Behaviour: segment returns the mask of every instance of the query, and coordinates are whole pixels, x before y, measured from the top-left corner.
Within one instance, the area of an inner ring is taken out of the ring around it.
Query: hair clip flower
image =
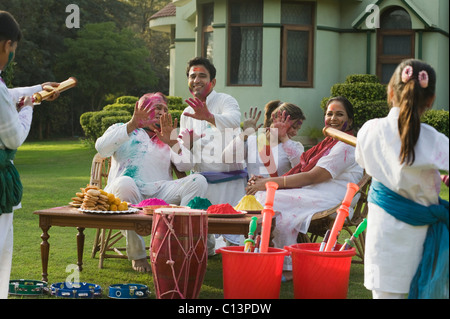
[[[419,72],[418,77],[419,83],[422,88],[427,88],[428,86],[429,78],[428,73],[424,70],[423,70]]]
[[[409,65],[405,67],[402,72],[402,82],[405,83],[406,83],[412,78],[413,74],[413,70],[412,66],[409,66]]]

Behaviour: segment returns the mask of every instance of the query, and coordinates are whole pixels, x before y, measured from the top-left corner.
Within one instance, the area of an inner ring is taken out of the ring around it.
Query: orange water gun
[[[345,220],[349,215],[349,208],[354,196],[359,189],[359,185],[352,183],[347,183],[347,191],[343,201],[341,205],[338,209],[336,218],[330,234],[329,239],[325,248],[324,252],[330,252],[334,246],[337,240],[338,233],[342,230]]]
[[[273,209],[273,205],[275,194],[275,192],[278,188],[278,184],[274,182],[268,182],[264,185],[266,185],[266,200],[264,208],[262,211],[263,218],[262,225],[262,229],[260,249],[260,253],[267,253],[269,244],[270,234],[272,223],[272,219],[275,214]]]

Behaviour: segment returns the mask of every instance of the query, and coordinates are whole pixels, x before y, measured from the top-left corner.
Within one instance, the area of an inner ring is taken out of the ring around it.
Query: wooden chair
[[[127,258],[126,254],[122,253],[127,249],[123,248],[114,247],[118,241],[124,237],[120,231],[109,229],[97,229],[92,250],[91,258],[95,258],[96,253],[99,252],[99,268],[103,268],[103,263],[105,258]],[[98,187],[101,189],[106,186],[108,176],[110,168],[110,158],[104,158],[97,153],[94,157],[92,162],[90,180],[90,184]],[[115,254],[111,254],[108,252],[115,252]]]
[[[97,229],[92,250],[91,258],[95,258],[96,253],[99,252],[99,268],[103,268],[103,262],[105,258],[121,258],[125,259],[129,257],[123,252],[127,249],[124,247],[114,247],[124,236],[120,231],[109,229]],[[94,157],[92,162],[90,180],[90,184],[98,187],[101,189],[106,186],[110,167],[110,158],[103,158],[97,153]],[[178,171],[172,163],[172,170],[175,178],[181,178],[186,176],[186,173]],[[114,254],[109,253],[114,251]]]
[[[351,219],[347,218],[344,224],[342,231],[346,231],[351,236],[356,226],[358,226],[367,216],[368,210],[367,201],[367,197],[371,181],[371,176],[365,174],[358,184],[359,188],[360,188],[355,197],[359,194],[359,198],[354,208],[354,213]],[[334,223],[334,216],[332,216],[340,206],[340,204],[328,210],[315,213],[312,218],[310,226],[308,230],[309,235],[300,233],[298,237],[298,242],[316,242],[319,237],[323,237],[325,233],[328,229],[331,229]],[[358,236],[359,237],[355,240],[356,254],[357,259],[352,260],[353,263],[364,263],[365,239],[365,231]]]

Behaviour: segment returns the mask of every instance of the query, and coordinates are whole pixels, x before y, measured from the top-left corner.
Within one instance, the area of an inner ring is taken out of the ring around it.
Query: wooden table
[[[147,236],[151,234],[152,226],[152,216],[143,213],[125,214],[102,214],[82,213],[76,208],[65,206],[36,211],[33,213],[39,216],[39,225],[43,232],[41,236],[42,241],[41,246],[42,276],[42,281],[48,282],[48,262],[50,245],[48,241],[50,237],[48,233],[49,229],[53,226],[68,227],[76,227],[78,231],[77,238],[77,248],[78,260],[77,264],[80,271],[82,270],[84,245],[85,237],[84,232],[85,228],[108,229],[133,230],[142,236]],[[227,218],[208,218],[208,232],[212,234],[240,234],[247,235],[249,230],[249,224],[252,216],[258,216],[258,231],[260,230],[262,219],[262,214],[248,214],[243,217]],[[274,221],[271,226],[274,227]]]

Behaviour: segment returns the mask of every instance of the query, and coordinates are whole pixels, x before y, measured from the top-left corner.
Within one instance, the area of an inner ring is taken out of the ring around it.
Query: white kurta
[[[181,154],[176,153],[166,144],[160,141],[156,137],[151,139],[144,129],[135,130],[129,136],[127,133],[127,124],[113,124],[96,142],[96,148],[102,157],[111,157],[111,167],[108,178],[108,184],[112,184],[117,179],[123,176],[127,176],[132,178],[145,198],[150,198],[157,195],[164,183],[173,180],[171,168],[171,162],[173,162],[179,171],[189,171],[192,167],[190,160],[190,151],[182,146],[182,150]]]
[[[273,242],[275,246],[281,248],[297,243],[298,232],[306,233],[309,227],[313,214],[333,207],[342,202],[347,190],[347,184],[350,182],[355,183],[359,182],[363,175],[363,170],[356,164],[354,156],[355,148],[342,142],[338,142],[330,151],[329,153],[321,158],[316,165],[327,170],[333,178],[325,182],[300,188],[288,189],[281,189],[276,191],[273,208],[280,213],[276,219],[276,227],[273,234],[274,236]],[[255,194],[256,199],[262,204],[265,205],[266,191],[260,191]]]
[[[236,137],[233,142],[228,145],[224,151],[223,158],[228,159],[235,158],[246,165],[249,176],[257,175],[265,177],[271,177],[267,169],[261,159],[258,149],[257,135],[250,135],[245,143],[240,136]],[[284,143],[280,143],[271,147],[271,152],[278,176],[282,176],[292,168],[299,164],[301,155],[304,151],[304,146],[299,142],[290,139]]]
[[[111,157],[111,166],[105,191],[113,193],[122,200],[136,204],[147,198],[156,198],[164,200],[168,203],[185,206],[195,197],[204,195],[207,188],[206,178],[197,174],[193,174],[181,179],[173,180],[171,168],[172,161],[179,171],[189,171],[192,167],[190,160],[190,151],[183,147],[181,154],[173,152],[169,146],[155,137],[151,139],[144,129],[138,129],[127,135],[127,124],[114,124],[96,141],[96,149],[102,157]],[[130,260],[138,260],[146,257],[145,243],[142,237],[137,235],[135,231],[124,231],[127,239],[127,255]]]
[[[239,106],[236,100],[231,96],[227,94],[212,91],[208,96],[206,102],[208,109],[215,117],[215,126],[206,121],[201,121],[181,115],[180,128],[182,131],[186,129],[193,130],[196,135],[206,134],[205,136],[195,142],[192,150],[194,167],[192,172],[228,172],[244,169],[243,163],[225,163],[222,159],[222,154],[223,150],[234,137],[240,133],[240,119],[241,115]],[[228,203],[233,206],[237,205],[240,200],[245,194],[246,179],[238,179],[227,182],[214,184],[209,184],[206,196],[213,205]],[[192,107],[187,107],[185,113],[194,113]]]
[[[359,132],[356,150],[356,160],[374,180],[379,181],[391,190],[409,199],[426,206],[438,203],[441,182],[439,170],[449,171],[449,139],[428,125],[422,123],[419,139],[415,147],[415,163],[410,166],[400,163],[399,158],[401,143],[398,131],[398,120],[400,109],[394,106],[386,118],[374,119],[366,122]],[[366,238],[365,255],[365,286],[370,290],[376,290],[394,293],[407,293],[412,279],[422,256],[424,242],[428,226],[412,226],[396,219],[375,204],[369,203],[368,225]]]

